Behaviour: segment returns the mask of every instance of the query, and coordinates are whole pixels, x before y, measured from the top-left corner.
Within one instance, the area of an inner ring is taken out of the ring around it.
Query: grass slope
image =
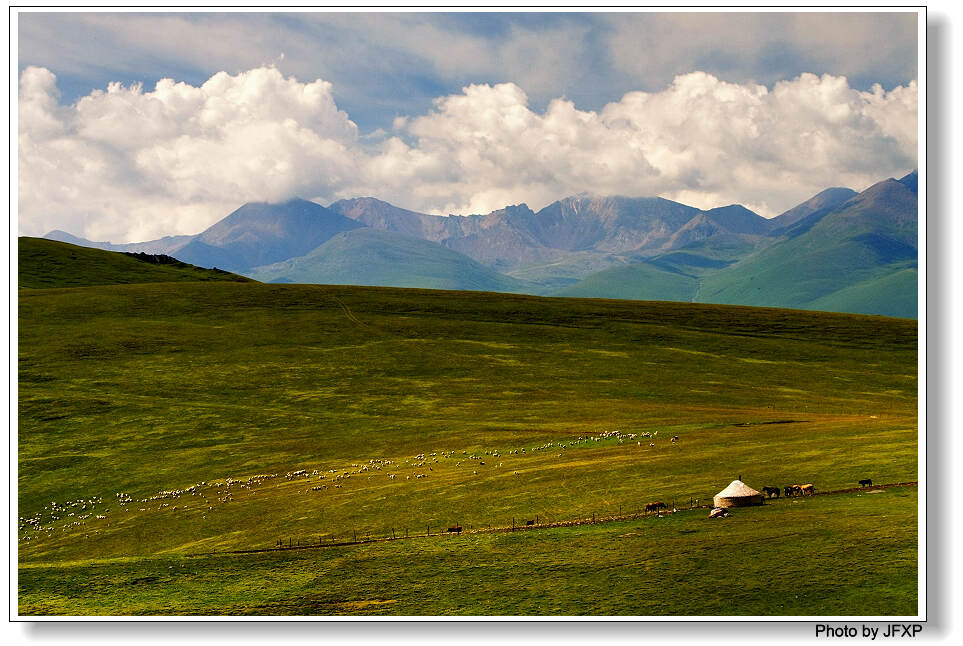
[[[907,487],[876,494],[860,493],[777,502],[749,510],[734,510],[730,519],[709,521],[703,509],[657,518],[522,532],[421,538],[348,547],[238,555],[212,554],[190,557],[176,555],[58,565],[36,564],[19,570],[21,614],[134,615],[483,615],[776,616],[838,614],[863,616],[916,614],[916,489]],[[860,537],[858,548],[853,549],[853,535]]]
[[[705,278],[696,296],[697,301],[703,302],[807,308],[817,308],[830,305],[846,311],[867,312],[908,312],[916,309],[917,290],[908,290],[906,281],[889,277],[915,268],[917,228],[916,196],[906,185],[895,180],[887,180],[877,184],[828,213],[816,212],[794,224],[779,241]],[[901,283],[898,292],[885,294],[868,286],[882,279]],[[874,294],[881,297],[881,301],[867,301]],[[851,295],[857,300],[852,305],[845,299]]]
[[[226,272],[198,267],[184,263],[170,264],[154,264],[120,253],[100,250],[41,238],[21,237],[18,241],[18,287],[23,288],[41,288],[161,282],[209,281],[250,282],[250,279]]]
[[[248,274],[264,282],[284,282],[330,284],[375,285],[394,287],[421,287],[435,289],[524,292],[532,286],[528,283],[505,276],[484,267],[467,256],[446,248],[439,244],[392,232],[366,228],[340,233],[305,256],[254,269]]]
[[[739,475],[754,487],[814,481],[821,490],[850,487],[866,476],[883,483],[917,479],[917,330],[915,321],[809,312],[691,304],[542,298],[501,294],[306,285],[184,283],[21,291],[19,300],[18,503],[21,613],[388,613],[863,614],[869,601],[882,614],[901,614],[915,606],[915,506],[911,499],[825,497],[739,512],[728,525],[705,524],[704,512],[636,523],[417,540],[303,552],[194,557],[190,554],[273,546],[278,539],[311,542],[421,533],[459,523],[466,529],[510,525],[513,519],[563,520],[634,511],[650,500],[705,501]],[[797,606],[772,607],[772,590],[805,590]],[[850,580],[812,575],[812,563],[860,574]],[[734,566],[715,567],[719,545],[739,545]],[[730,605],[736,573],[739,604]]]
[[[644,300],[675,301],[687,302],[691,300],[698,288],[697,278],[679,272],[663,269],[646,262],[641,262],[622,267],[611,268],[591,275],[575,284],[553,293],[558,296]]]
[[[915,319],[918,315],[918,272],[915,266],[885,272],[882,276],[861,282],[809,303],[807,309],[830,311],[839,311],[843,310],[871,314]]]

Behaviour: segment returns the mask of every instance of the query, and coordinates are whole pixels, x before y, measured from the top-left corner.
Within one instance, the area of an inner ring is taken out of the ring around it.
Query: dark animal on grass
[[[784,489],[784,495],[787,497],[791,497],[793,494],[793,487],[791,486],[785,486]]]
[[[872,486],[872,483],[873,484],[871,479],[862,479],[864,480],[860,480],[858,484],[862,487],[865,486]]]
[[[801,495],[807,494],[810,495],[815,495],[815,489],[814,484],[808,483],[800,486],[800,491]]]
[[[796,497],[801,496],[803,492],[802,491],[802,486],[797,484],[792,486],[793,492],[792,496]]]
[[[527,520],[526,522],[526,526],[533,526],[535,523],[535,521],[533,520]]]
[[[455,525],[457,526],[452,526],[447,528],[447,532],[455,533],[459,533],[462,531],[462,527],[459,525]]]
[[[658,511],[664,509],[667,507],[665,503],[661,501],[651,502],[646,504],[644,510],[647,513],[651,511]]]
[[[764,492],[769,498],[776,497],[778,498],[780,495],[780,489],[777,487],[770,487],[763,487]]]

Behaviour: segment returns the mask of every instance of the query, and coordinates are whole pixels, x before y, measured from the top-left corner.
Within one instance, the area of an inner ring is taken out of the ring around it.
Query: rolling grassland
[[[882,484],[917,480],[917,324],[911,320],[730,306],[568,299],[407,289],[185,282],[21,290],[19,295],[18,480],[20,614],[90,614],[699,615],[913,615],[917,604],[917,500],[914,486],[776,501],[710,522],[700,505],[738,476],[753,488],[813,482],[819,492],[851,488],[863,477]],[[619,521],[511,532],[489,531],[536,519],[540,525],[593,517]],[[664,517],[630,517],[654,499],[680,510]],[[392,537],[398,540],[335,547],[332,543]],[[461,536],[443,532],[457,523]],[[270,550],[279,545],[312,549]]]

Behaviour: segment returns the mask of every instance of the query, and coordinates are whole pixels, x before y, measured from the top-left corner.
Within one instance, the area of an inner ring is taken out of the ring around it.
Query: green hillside
[[[595,273],[573,285],[555,292],[556,296],[689,302],[698,289],[698,280],[692,276],[675,271],[667,270],[646,262],[640,262]]]
[[[916,606],[916,492],[850,493],[736,511],[728,525],[707,524],[702,505],[737,476],[756,488],[814,481],[821,492],[855,487],[860,478],[891,484],[917,480],[917,329],[914,321],[812,312],[692,304],[545,298],[474,292],[224,282],[101,286],[20,292],[18,339],[18,484],[20,613],[29,614],[717,614],[728,609],[735,580],[715,567],[720,542],[738,543],[739,614],[913,614]],[[511,534],[511,525],[632,515],[653,499],[681,508],[679,515]],[[406,536],[411,540],[253,555],[226,552]],[[789,566],[801,559],[828,572],[853,571],[860,575],[845,581]],[[772,603],[773,591],[794,591],[792,602]],[[437,536],[458,523],[465,536]],[[678,576],[688,584],[659,595]],[[505,586],[519,575],[530,583]]]
[[[139,259],[135,256],[74,245],[41,238],[21,237],[18,241],[18,287],[25,288],[75,287],[79,286],[160,282],[209,281],[250,282],[248,278],[222,271],[197,267],[183,263],[160,264]]]
[[[265,282],[368,285],[399,287],[421,287],[437,289],[519,292],[530,291],[531,284],[502,275],[483,266],[467,256],[446,248],[439,244],[397,233],[366,228],[340,233],[304,256],[251,270],[248,275]]]
[[[861,282],[809,303],[807,309],[838,311],[845,309],[862,313],[916,319],[918,315],[917,300],[919,278],[917,269],[913,266],[883,273],[880,277]]]
[[[702,302],[791,307],[814,309],[831,306],[850,311],[873,313],[915,312],[917,299],[916,288],[908,289],[906,270],[915,270],[917,258],[917,229],[916,196],[903,182],[887,179],[846,202],[835,211],[816,213],[793,224],[779,241],[715,273],[705,277],[695,299]],[[900,289],[892,293],[881,292],[872,286],[899,283]],[[857,299],[851,304],[845,299],[849,294]],[[872,295],[880,296],[882,301],[870,301]]]

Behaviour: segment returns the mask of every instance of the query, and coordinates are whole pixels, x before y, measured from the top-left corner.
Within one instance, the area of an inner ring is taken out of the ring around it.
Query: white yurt
[[[714,507],[721,508],[744,506],[759,505],[763,504],[764,495],[748,486],[740,480],[733,480],[726,488],[715,495],[713,499]]]

